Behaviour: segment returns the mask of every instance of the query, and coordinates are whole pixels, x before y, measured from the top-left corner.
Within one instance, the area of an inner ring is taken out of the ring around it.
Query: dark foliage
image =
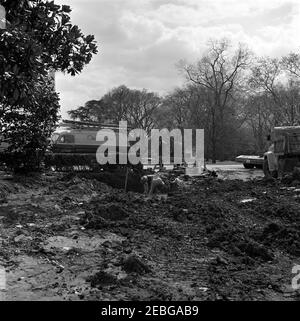
[[[55,71],[62,71],[75,76],[82,71],[85,65],[91,61],[93,54],[97,54],[97,47],[93,36],[84,36],[78,27],[70,23],[70,6],[58,6],[52,1],[26,1],[0,0],[0,5],[3,5],[6,10],[7,25],[5,30],[0,30],[0,135],[1,143],[6,142],[8,147],[3,159],[14,169],[34,170],[38,169],[58,119],[59,103],[59,98],[55,90],[53,75]]]

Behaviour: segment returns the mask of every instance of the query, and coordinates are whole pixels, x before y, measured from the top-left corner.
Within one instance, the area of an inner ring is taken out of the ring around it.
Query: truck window
[[[71,135],[65,134],[67,135],[63,135],[59,138],[58,142],[60,143],[71,144],[75,143],[75,139],[73,135]]]

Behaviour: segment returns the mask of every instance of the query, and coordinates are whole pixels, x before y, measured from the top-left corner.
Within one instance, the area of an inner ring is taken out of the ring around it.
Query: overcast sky
[[[192,62],[204,52],[208,39],[228,37],[233,43],[244,42],[258,55],[280,56],[291,51],[299,51],[300,47],[299,35],[300,31],[300,0],[294,0],[55,0],[59,4],[66,4],[72,7],[72,22],[78,25],[84,33],[95,35],[99,48],[99,53],[85,69],[81,75],[74,77],[57,74],[56,79],[57,90],[61,96],[62,115],[66,117],[66,112],[79,106],[92,99],[98,99],[109,90],[114,87],[124,84],[130,88],[146,89],[163,94],[184,83],[184,79],[178,72],[175,66],[180,59],[185,59]]]

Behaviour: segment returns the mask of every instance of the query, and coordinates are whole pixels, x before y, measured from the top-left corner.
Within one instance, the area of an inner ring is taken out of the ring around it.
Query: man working
[[[164,194],[168,192],[168,187],[166,183],[166,178],[164,175],[160,174],[153,174],[151,175],[146,175],[141,178],[141,183],[143,184],[144,188],[144,194],[147,194],[151,195],[156,194],[160,194],[158,193]]]

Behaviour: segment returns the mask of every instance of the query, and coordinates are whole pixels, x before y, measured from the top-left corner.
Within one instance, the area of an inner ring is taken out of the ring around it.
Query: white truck
[[[281,176],[285,173],[292,172],[296,167],[300,167],[300,126],[287,126],[283,127],[275,127],[271,135],[271,140],[272,144],[270,147],[269,151],[264,154],[264,171],[265,175],[270,175],[274,177]]]
[[[274,177],[281,176],[285,173],[293,171],[295,167],[300,167],[300,126],[287,126],[283,127],[275,127],[272,133],[269,138],[270,142],[270,147],[268,151],[262,156],[241,155],[236,158],[236,161],[243,163],[244,167],[248,169],[259,168],[263,168],[264,172],[266,176],[270,175]]]
[[[246,169],[260,168],[261,169],[263,168],[264,158],[264,157],[253,155],[241,155],[237,157],[236,156],[236,161],[242,163]]]

